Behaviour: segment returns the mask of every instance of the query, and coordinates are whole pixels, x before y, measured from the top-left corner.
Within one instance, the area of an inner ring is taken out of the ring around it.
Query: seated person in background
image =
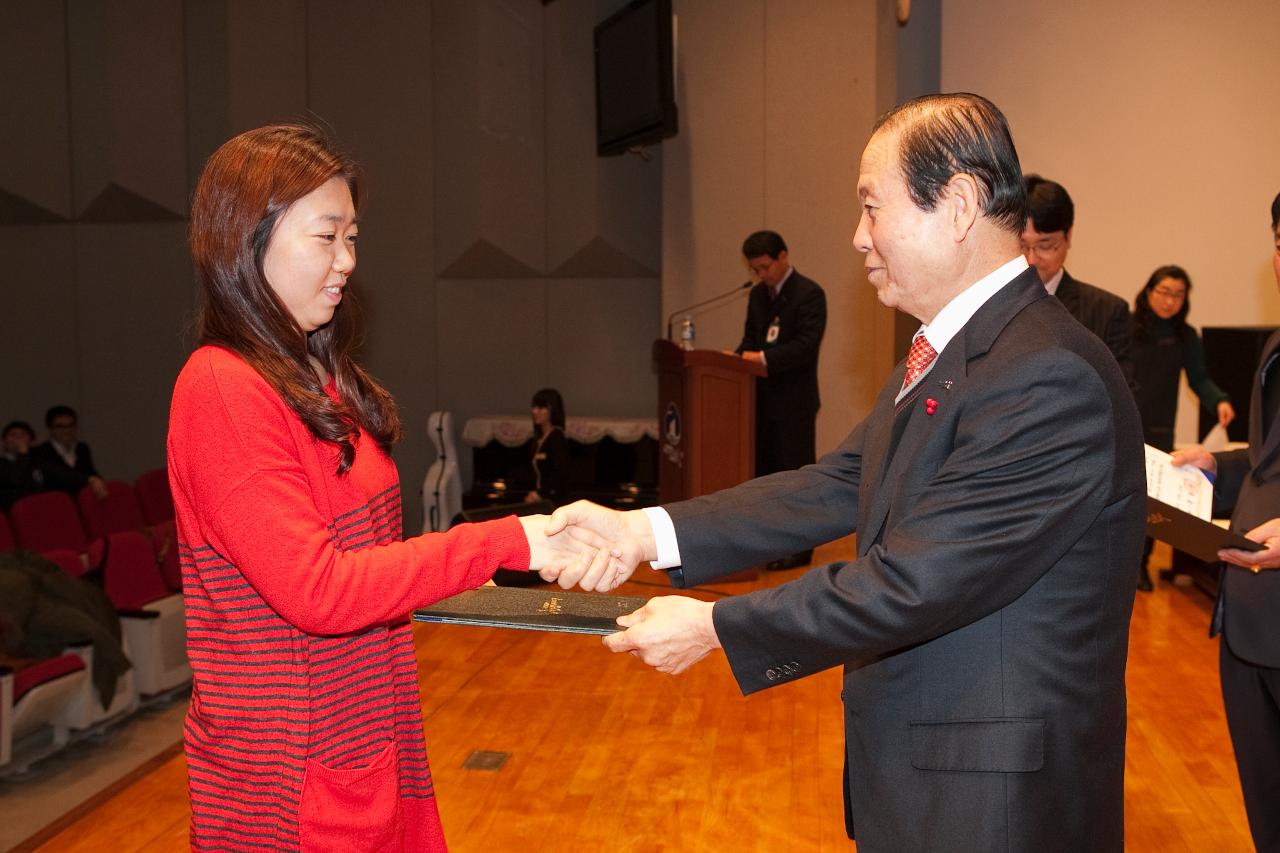
[[[32,449],[31,454],[43,475],[45,488],[66,491],[74,496],[87,484],[100,499],[108,495],[106,484],[95,468],[88,445],[79,441],[77,435],[78,419],[75,410],[66,405],[56,405],[49,409],[44,419],[50,435],[49,440]]]
[[[1234,419],[1235,413],[1227,394],[1213,382],[1206,369],[1202,343],[1195,328],[1188,324],[1190,280],[1185,270],[1174,264],[1156,269],[1136,297],[1132,321],[1132,357],[1136,382],[1135,397],[1142,422],[1145,442],[1167,452],[1172,451],[1180,375],[1185,370],[1190,386],[1206,409],[1216,412],[1219,423],[1225,427]],[[1140,591],[1151,591],[1152,584],[1147,565],[1153,541],[1147,538],[1136,586]]]
[[[534,435],[530,443],[530,452],[533,488],[525,497],[525,502],[532,503],[545,500],[557,506],[567,501],[569,489],[569,470],[568,443],[565,431],[565,410],[561,394],[553,388],[544,388],[535,393],[531,402],[531,415],[534,428]]]
[[[17,500],[44,489],[42,473],[30,453],[35,437],[34,429],[24,421],[12,421],[4,427],[0,449],[0,508],[7,510]]]

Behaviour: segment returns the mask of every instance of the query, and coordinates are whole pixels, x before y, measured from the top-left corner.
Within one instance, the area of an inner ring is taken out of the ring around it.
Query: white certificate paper
[[[1171,464],[1171,455],[1149,445],[1145,445],[1145,456],[1148,496],[1206,521],[1211,520],[1213,491],[1213,484],[1200,469],[1187,465],[1175,467]]]

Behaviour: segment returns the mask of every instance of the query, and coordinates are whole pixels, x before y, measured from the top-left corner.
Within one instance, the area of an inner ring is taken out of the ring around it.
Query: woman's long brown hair
[[[204,301],[196,324],[200,343],[220,346],[238,354],[274,388],[317,438],[340,448],[339,474],[344,474],[354,461],[356,428],[363,427],[386,452],[401,435],[399,415],[391,396],[353,360],[352,353],[359,340],[360,315],[349,289],[327,325],[309,334],[301,329],[267,282],[262,262],[277,221],[291,205],[336,176],[346,181],[357,211],[360,201],[356,164],[336,149],[319,129],[301,124],[278,124],[247,131],[224,143],[207,162],[195,190],[190,219],[190,244],[204,289]],[[314,356],[334,378],[341,403],[335,401],[325,392],[307,357]]]

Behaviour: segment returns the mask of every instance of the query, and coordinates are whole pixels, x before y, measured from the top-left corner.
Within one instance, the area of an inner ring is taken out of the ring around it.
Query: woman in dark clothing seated
[[[1203,346],[1197,331],[1186,322],[1191,284],[1188,274],[1181,267],[1170,265],[1156,269],[1135,299],[1135,308],[1132,318],[1132,356],[1137,387],[1135,395],[1147,443],[1166,452],[1172,450],[1180,375],[1185,370],[1190,387],[1207,411],[1216,412],[1219,423],[1225,427],[1234,419],[1235,413],[1226,393],[1211,380],[1205,366]],[[1149,592],[1152,586],[1146,563],[1153,544],[1148,538],[1139,572],[1138,589]]]
[[[557,390],[545,387],[534,394],[531,403],[531,413],[534,429],[534,435],[530,443],[530,455],[533,478],[533,488],[525,497],[526,502],[548,501],[556,506],[569,501],[569,470],[568,443],[565,431],[565,410],[562,398]]]

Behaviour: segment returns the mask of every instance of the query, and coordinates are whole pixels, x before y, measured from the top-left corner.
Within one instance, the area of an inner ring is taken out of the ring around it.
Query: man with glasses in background
[[[1130,356],[1130,327],[1128,306],[1122,298],[1105,290],[1075,279],[1063,268],[1070,246],[1074,218],[1074,203],[1062,185],[1035,174],[1028,174],[1024,177],[1029,203],[1029,215],[1022,237],[1023,252],[1030,264],[1036,267],[1042,282],[1050,294],[1055,295],[1075,318],[1106,343],[1118,362],[1131,389],[1135,386],[1133,368]]]

